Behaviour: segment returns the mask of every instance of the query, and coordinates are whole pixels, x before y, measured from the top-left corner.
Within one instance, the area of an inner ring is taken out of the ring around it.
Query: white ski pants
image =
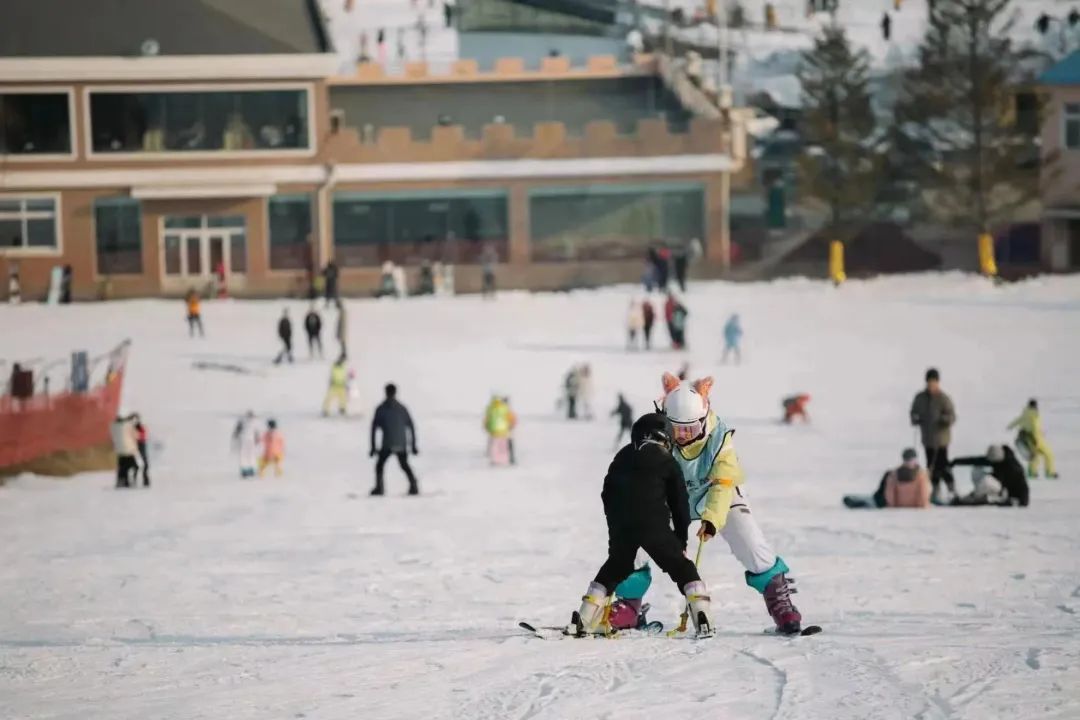
[[[738,487],[734,493],[726,523],[718,533],[727,543],[736,559],[752,574],[759,574],[771,569],[776,562],[777,557],[772,548],[766,540],[751,511],[745,489]]]

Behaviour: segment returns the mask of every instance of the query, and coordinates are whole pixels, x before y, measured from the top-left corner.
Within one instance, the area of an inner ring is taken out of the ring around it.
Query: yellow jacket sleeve
[[[741,485],[743,481],[743,473],[736,454],[734,448],[729,447],[720,452],[713,465],[709,477],[712,484],[706,496],[705,506],[702,512],[702,520],[710,522],[719,530],[724,527],[733,498],[735,488]]]

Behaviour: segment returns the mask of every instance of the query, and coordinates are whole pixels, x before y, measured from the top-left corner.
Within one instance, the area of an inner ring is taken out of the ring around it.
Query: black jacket
[[[990,467],[993,475],[1002,485],[1011,499],[1026,507],[1029,503],[1029,488],[1024,469],[1009,446],[1004,446],[1004,459],[1000,462],[995,463],[985,456],[973,456],[954,459],[950,464],[953,465]]]
[[[305,329],[308,335],[313,337],[320,335],[322,327],[322,323],[320,315],[314,311],[309,311],[305,318]]]
[[[290,319],[287,317],[282,317],[278,324],[278,334],[281,339],[286,342],[290,342],[292,335],[292,327]]]
[[[416,434],[412,419],[406,407],[395,399],[387,399],[377,407],[373,419],[371,430],[371,448],[376,448],[376,430],[382,430],[382,436],[380,449],[395,452],[403,452],[410,447],[416,448]]]
[[[634,421],[632,409],[624,398],[620,397],[618,405],[612,413],[611,416],[618,416],[620,420],[620,427],[628,429],[632,427]]]
[[[628,444],[616,454],[605,477],[602,497],[609,530],[613,533],[619,531],[639,532],[667,526],[670,521],[677,536],[685,547],[687,542],[690,520],[688,496],[681,469],[670,453],[656,444],[647,443],[639,450]]]

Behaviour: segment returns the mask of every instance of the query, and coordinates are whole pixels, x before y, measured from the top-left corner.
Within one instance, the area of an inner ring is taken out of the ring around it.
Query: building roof
[[[1080,85],[1080,51],[1076,51],[1048,69],[1039,76],[1038,80],[1040,85],[1055,86]]]
[[[146,40],[155,40],[160,56],[197,55],[313,54],[328,52],[330,48],[316,0],[98,0],[2,0],[4,20],[0,24],[0,58],[91,57],[139,56]]]

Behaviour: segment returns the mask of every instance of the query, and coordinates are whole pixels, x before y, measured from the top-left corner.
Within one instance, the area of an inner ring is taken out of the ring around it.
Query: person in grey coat
[[[374,496],[382,496],[384,492],[384,466],[391,455],[396,456],[399,464],[409,483],[409,495],[419,495],[417,480],[408,462],[407,451],[410,447],[413,455],[418,455],[415,429],[409,412],[396,398],[397,390],[395,384],[387,384],[385,388],[385,399],[375,410],[371,428],[370,455],[378,458],[376,464],[376,483],[370,494]],[[381,445],[376,450],[376,439],[377,431],[381,431]]]
[[[939,372],[934,368],[929,368],[925,374],[926,388],[915,396],[910,409],[911,424],[920,429],[922,442],[926,455],[927,468],[930,472],[935,496],[942,481],[944,481],[951,495],[955,497],[955,484],[948,457],[948,446],[951,440],[951,428],[956,419],[955,409],[950,397],[941,390]]]

